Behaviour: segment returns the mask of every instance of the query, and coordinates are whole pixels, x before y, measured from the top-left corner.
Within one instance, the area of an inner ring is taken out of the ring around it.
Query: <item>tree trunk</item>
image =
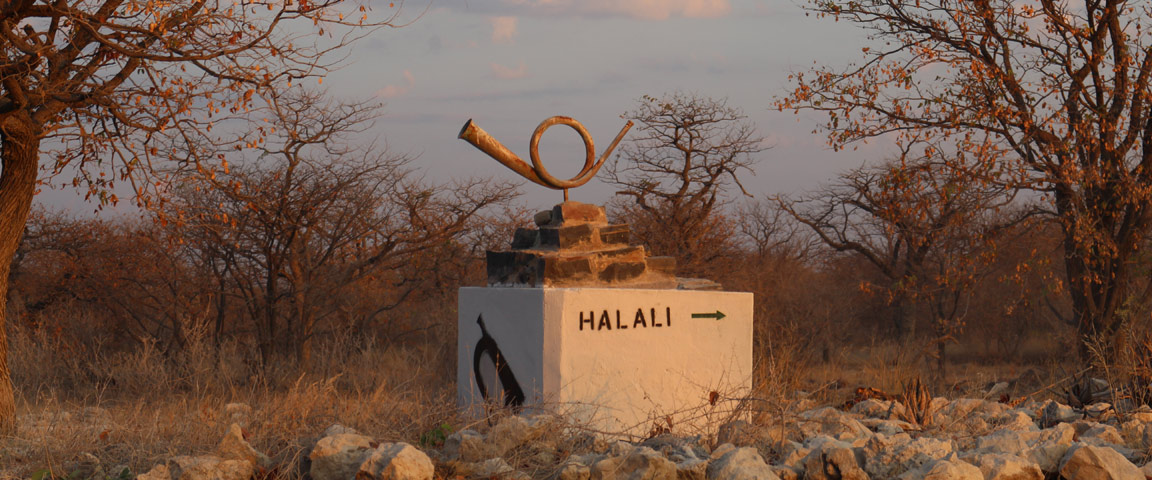
[[[946,380],[946,341],[942,336],[938,339],[937,350],[937,368],[939,376],[942,381]]]
[[[296,285],[297,290],[294,294],[294,300],[298,327],[295,339],[297,367],[302,372],[306,372],[310,366],[312,357],[313,338],[315,319],[314,313],[307,303],[307,298],[300,285]]]
[[[305,241],[298,241],[291,249],[291,256],[287,262],[291,275],[292,297],[295,309],[296,328],[292,333],[296,337],[292,339],[295,343],[297,366],[301,372],[306,372],[310,366],[312,353],[312,338],[315,320],[313,309],[308,304],[306,288],[312,283],[301,263],[301,258],[306,254],[301,250]]]
[[[260,349],[262,365],[266,371],[276,352],[277,332],[276,287],[276,277],[274,271],[271,267],[265,274],[265,282],[261,308],[264,324],[261,330],[263,338],[260,339]]]
[[[313,346],[313,338],[315,319],[313,313],[304,307],[300,307],[297,314],[301,316],[300,321],[300,338],[297,339],[297,359],[298,367],[301,372],[306,372],[311,365]]]
[[[1101,341],[1108,336],[1108,332],[1101,331],[1108,322],[1107,313],[1103,307],[1101,293],[1107,291],[1116,281],[1100,263],[1106,261],[1088,245],[1082,244],[1072,223],[1076,217],[1071,186],[1056,189],[1055,202],[1058,214],[1064,219],[1062,226],[1065,273],[1079,340],[1079,355],[1082,362],[1090,362],[1094,360],[1094,348],[1102,345]]]
[[[1081,360],[1087,362],[1101,361],[1110,364],[1118,360],[1119,349],[1112,343],[1117,335],[1123,332],[1125,325],[1124,319],[1120,318],[1115,297],[1121,293],[1128,272],[1111,269],[1119,260],[1100,258],[1091,259],[1085,258],[1093,253],[1077,247],[1073,240],[1065,240],[1065,265],[1070,295],[1080,343],[1079,350]],[[1065,233],[1066,237],[1072,233]]]
[[[899,343],[903,346],[909,346],[915,338],[915,318],[913,313],[909,312],[907,302],[902,298],[896,298],[891,305],[891,312],[893,325],[895,329]]]
[[[14,392],[8,358],[7,319],[7,296],[11,263],[23,235],[35,189],[38,166],[40,136],[30,121],[22,121],[18,117],[9,116],[0,123],[0,203],[0,432],[13,432],[16,426]]]

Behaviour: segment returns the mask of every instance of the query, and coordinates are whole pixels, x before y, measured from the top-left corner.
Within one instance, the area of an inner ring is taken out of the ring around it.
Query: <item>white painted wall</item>
[[[481,334],[476,319],[480,314],[524,392],[528,404],[549,404],[602,431],[644,436],[657,424],[666,427],[670,418],[674,432],[692,433],[722,419],[735,403],[723,399],[740,397],[750,392],[752,371],[752,293],[705,291],[587,288],[464,288],[460,290],[459,319],[458,395],[461,406],[477,412],[480,398],[473,367],[473,355]],[[692,318],[692,314],[713,314],[720,310],[726,318]],[[708,404],[711,391],[720,394],[718,405]]]

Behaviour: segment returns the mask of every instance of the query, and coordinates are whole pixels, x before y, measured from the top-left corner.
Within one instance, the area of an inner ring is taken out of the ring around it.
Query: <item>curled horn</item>
[[[530,143],[530,157],[533,163],[529,165],[482,129],[470,119],[461,130],[458,137],[468,142],[499,162],[530,181],[545,187],[563,190],[566,201],[568,189],[577,187],[586,183],[593,177],[633,124],[629,120],[597,161],[595,157],[595,149],[592,138],[580,123],[570,117],[554,116],[542,121],[532,135]],[[575,129],[585,143],[586,155],[584,166],[576,176],[568,180],[560,180],[550,175],[540,161],[538,153],[538,145],[544,131],[555,124],[563,124]]]

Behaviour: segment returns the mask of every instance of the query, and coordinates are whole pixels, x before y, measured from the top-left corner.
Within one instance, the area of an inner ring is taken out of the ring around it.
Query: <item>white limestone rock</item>
[[[827,444],[834,446],[846,447],[850,448],[853,445],[849,442],[840,440],[824,435],[819,435],[810,437],[804,441],[803,446],[810,450],[818,450]]]
[[[934,412],[934,420],[938,420],[940,424],[958,421],[967,418],[973,418],[990,419],[1004,414],[1012,408],[1002,403],[970,398],[962,398],[948,402]]]
[[[1115,417],[1115,413],[1116,411],[1110,403],[1104,402],[1097,402],[1084,407],[1085,418],[1100,422],[1111,422]]]
[[[803,480],[803,471],[798,471],[782,465],[769,465],[769,469],[781,480]]]
[[[355,476],[355,480],[431,480],[434,475],[434,466],[430,458],[423,452],[409,444],[401,442],[380,444],[375,450],[371,452],[358,468]]]
[[[216,454],[224,459],[243,460],[248,461],[260,469],[268,469],[271,465],[271,461],[269,457],[253,448],[244,435],[244,431],[239,424],[233,423],[216,448]]]
[[[351,433],[340,433],[320,439],[313,448],[309,455],[311,461],[310,474],[313,480],[347,480],[354,477],[366,458],[374,452],[377,445],[370,437]]]
[[[514,415],[503,419],[490,429],[486,437],[486,443],[489,448],[488,457],[498,457],[502,456],[512,449],[528,442],[536,434],[535,430],[525,417]]]
[[[1075,430],[1070,424],[1060,424],[1048,429],[1036,431],[1029,431],[999,430],[987,435],[977,438],[971,448],[973,453],[1007,454],[1019,456],[1040,466],[1043,471],[1050,472],[1055,470],[1068,447],[1072,445],[1075,437]]]
[[[810,454],[811,450],[796,442],[786,442],[781,450],[780,459],[780,464],[794,470],[803,472],[804,468],[804,458]]]
[[[586,454],[571,454],[565,461],[565,463],[572,464],[577,464],[589,466],[606,457],[602,455],[594,453],[588,453]]]
[[[477,462],[491,457],[487,455],[488,448],[485,443],[485,437],[481,434],[473,430],[465,429],[450,434],[444,443],[442,450],[444,457],[450,460],[459,460],[465,462]]]
[[[717,432],[716,440],[717,444],[730,443],[737,446],[752,446],[768,442],[772,439],[769,430],[761,426],[751,424],[743,420],[735,420],[721,425]]]
[[[1028,449],[1029,445],[1027,438],[1032,437],[1017,431],[1007,430],[1001,430],[993,433],[976,439],[975,450],[979,452],[994,453],[1018,454]]]
[[[712,460],[707,468],[707,480],[780,480],[777,476],[755,449],[750,447],[743,447],[729,450],[721,456]]]
[[[985,480],[1044,480],[1044,475],[1038,464],[1029,461],[1015,455],[999,453],[983,453],[965,457],[964,459],[979,468]]]
[[[1140,405],[1127,413],[1128,418],[1139,420],[1146,423],[1152,423],[1152,408],[1148,405]]]
[[[678,463],[683,461],[698,460],[707,460],[710,456],[708,452],[699,445],[688,443],[679,443],[681,444],[665,446],[663,448],[657,449],[672,461]]]
[[[1140,469],[1114,450],[1110,448],[1081,443],[1075,443],[1067,452],[1060,465],[1059,472],[1062,477],[1067,480],[1143,480],[1144,476]]]
[[[715,460],[739,448],[734,445],[730,443],[725,443],[717,446],[710,454],[710,459]],[[790,442],[791,444],[795,444],[795,442]]]
[[[676,478],[680,480],[706,480],[707,469],[709,462],[703,459],[694,459],[692,460],[686,460],[679,462],[675,462],[676,470]]]
[[[171,474],[167,465],[168,464],[156,464],[151,470],[136,477],[137,480],[172,480]]]
[[[907,471],[917,469],[924,465],[943,458],[956,451],[951,440],[943,440],[927,437],[922,437],[912,440],[905,434],[882,438],[879,434],[871,440],[864,446],[863,453],[865,460],[864,470],[873,478],[893,478]]]
[[[1064,423],[1035,433],[1029,432],[1028,435],[1036,435],[1029,443],[1029,448],[1019,456],[1036,463],[1044,472],[1054,472],[1058,470],[1061,460],[1075,441],[1075,430],[1071,425]]]
[[[736,444],[748,436],[747,433],[752,427],[750,423],[744,420],[734,420],[723,424],[718,428],[716,436],[717,444],[730,443]]]
[[[704,448],[709,442],[701,437],[697,436],[688,437],[669,434],[664,434],[644,440],[639,445],[653,449],[676,461],[671,457],[689,455],[699,457],[707,457],[708,455]]]
[[[1148,440],[1152,440],[1152,436],[1149,436],[1151,430],[1146,423],[1136,419],[1131,419],[1121,424],[1119,430],[1124,440],[1124,444],[1129,447],[1140,450],[1147,450],[1152,444]]]
[[[556,477],[557,480],[589,480],[591,475],[591,468],[587,465],[576,463],[565,463],[560,468]]]
[[[1048,400],[1041,406],[1037,416],[1040,427],[1047,427],[1054,426],[1061,423],[1069,423],[1083,418],[1083,414],[1076,411],[1072,407],[1050,400]]]
[[[336,435],[341,434],[354,434],[358,435],[361,433],[356,430],[350,427],[345,426],[337,423],[329,426],[323,433],[322,437],[327,437]]]
[[[893,419],[865,418],[859,421],[866,427],[875,432],[889,436],[916,430],[916,426],[903,420]]]
[[[895,402],[869,398],[854,404],[849,411],[852,413],[861,415],[866,418],[879,419],[886,419],[898,417],[897,412],[893,412],[893,404],[900,405]]]
[[[706,470],[708,463],[708,454],[701,449],[693,445],[685,444],[681,444],[674,447],[666,448],[662,453],[671,461],[676,465],[677,474],[677,478],[681,480],[704,480],[706,477]]]
[[[849,445],[842,442],[833,441],[827,442],[812,450],[804,460],[805,479],[814,480],[868,480],[868,476],[861,467],[863,461],[858,452]]]
[[[591,480],[673,480],[677,478],[677,469],[675,464],[649,447],[636,447],[625,455],[607,457],[591,465]]]
[[[255,474],[255,468],[251,463],[245,460],[226,460],[213,456],[178,456],[170,459],[167,463],[170,479],[175,480],[250,480]]]
[[[929,403],[929,410],[933,415],[944,410],[948,409],[949,405],[954,401],[948,399],[944,397],[933,397]]]
[[[985,435],[997,429],[993,423],[994,419],[987,419],[979,417],[967,417],[947,430],[958,433],[964,436],[974,436]]]
[[[1022,410],[1012,410],[991,418],[995,430],[1024,431],[1035,431],[1040,430],[1033,418]]]
[[[856,418],[852,415],[831,407],[825,407],[803,412],[799,415],[798,424],[800,430],[805,438],[821,435],[831,436],[839,440],[853,440],[859,438],[867,438],[872,436],[873,432],[866,427]]]
[[[1079,435],[1079,441],[1098,446],[1125,445],[1124,438],[1116,428],[1107,424],[1097,423]]]
[[[952,455],[948,458],[934,460],[915,469],[906,472],[897,477],[900,480],[985,480],[980,469]]]
[[[583,455],[577,454],[573,454],[563,461],[557,474],[557,480],[589,480],[591,473],[590,465],[594,464],[604,457],[596,454],[587,454]]]
[[[609,456],[625,456],[631,454],[638,446],[625,441],[616,441],[608,447],[605,453]]]
[[[510,465],[502,458],[492,458],[482,462],[476,463],[458,463],[455,470],[456,476],[464,478],[481,478],[511,480],[531,480],[527,474],[518,471]],[[582,478],[578,476],[571,476],[570,478],[577,479]],[[584,480],[589,478],[585,472]],[[358,476],[357,480],[361,480]]]

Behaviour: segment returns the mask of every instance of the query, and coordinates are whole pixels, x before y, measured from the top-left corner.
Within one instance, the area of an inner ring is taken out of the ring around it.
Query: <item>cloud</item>
[[[747,5],[736,14],[743,16],[770,17],[768,16],[798,16],[805,13],[804,9],[794,3],[774,2],[760,2],[753,5]]]
[[[498,78],[503,79],[520,79],[528,77],[528,73],[526,64],[522,59],[518,66],[514,68],[509,67],[495,63],[491,63],[490,65],[494,75]]]
[[[731,13],[732,9],[729,0],[633,0],[629,1],[609,0],[503,0],[502,4],[506,7],[515,7],[517,11],[543,15],[574,15],[603,17],[608,16],[621,16],[647,20],[664,20],[675,17],[684,18],[709,18],[722,17]]]
[[[407,69],[403,71],[404,81],[403,85],[389,84],[376,92],[376,96],[383,98],[394,98],[405,94],[413,87],[415,83],[413,74]]]
[[[717,53],[695,52],[686,53],[678,52],[674,55],[648,57],[638,60],[636,65],[646,70],[671,74],[679,74],[694,71],[701,71],[718,75],[732,72],[733,68],[740,68],[729,61],[726,55]]]
[[[549,100],[554,99],[558,96],[577,95],[593,95],[599,90],[587,86],[569,85],[561,86],[551,86],[534,89],[530,88],[510,90],[506,89],[479,91],[469,91],[429,97],[428,100],[436,102],[450,103],[454,105],[470,102],[497,102],[509,100],[519,100],[532,99]]]
[[[416,112],[402,112],[387,110],[380,118],[381,123],[411,124],[414,123],[438,123],[436,124],[463,122],[470,117],[462,113],[442,113],[422,111]]]
[[[490,18],[493,30],[491,39],[493,43],[513,43],[513,39],[517,33],[517,17],[511,16],[497,16]]]

